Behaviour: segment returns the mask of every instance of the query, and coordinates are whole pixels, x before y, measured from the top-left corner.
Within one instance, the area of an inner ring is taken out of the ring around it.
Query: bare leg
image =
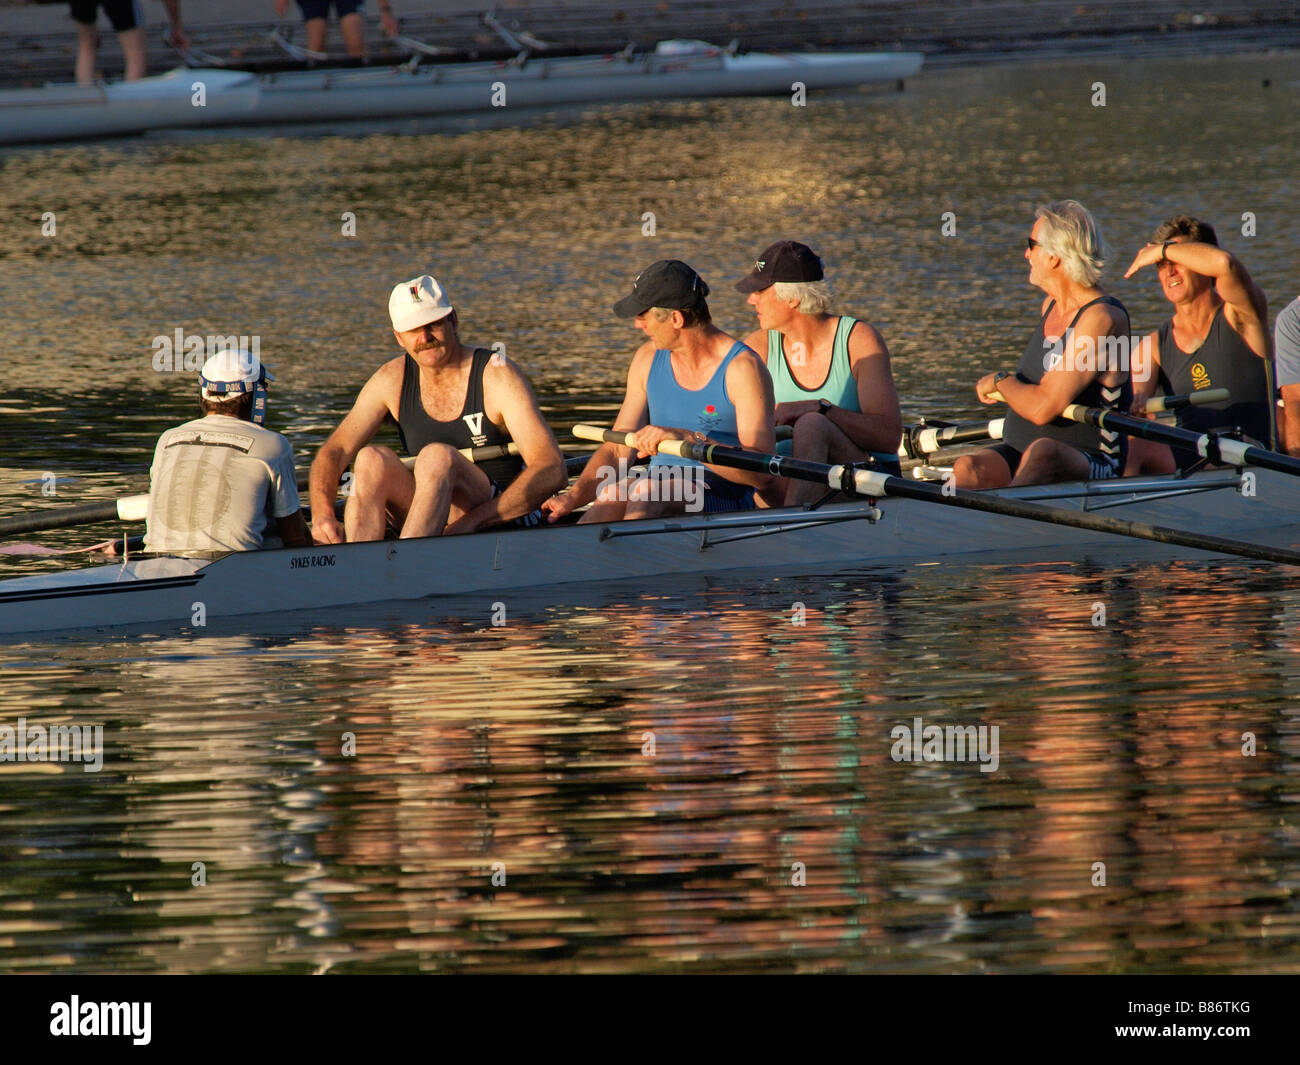
[[[390,511],[399,522],[407,516],[415,491],[415,477],[400,461],[395,453],[388,448],[370,446],[362,449],[354,461],[352,490],[346,505],[344,524],[347,542],[383,540]]]
[[[125,80],[130,81],[139,80],[145,76],[147,69],[147,59],[144,29],[138,26],[130,30],[119,33],[119,40],[126,60]]]
[[[959,457],[953,464],[954,486],[959,489],[974,490],[985,490],[1005,487],[1011,483],[1012,477],[1008,464],[997,452],[987,449]]]
[[[453,508],[462,515],[490,499],[492,483],[482,470],[448,445],[432,444],[422,449],[417,458],[415,469],[415,489],[401,533],[402,538],[441,535],[446,527]]]
[[[866,453],[855,445],[839,427],[820,413],[809,413],[798,418],[793,425],[792,449],[794,457],[818,463],[839,463],[858,462],[865,459]],[[826,488],[807,481],[788,480],[784,503],[787,507],[814,502],[825,494]]]
[[[1050,439],[1040,438],[1032,443],[1026,450],[1011,485],[1015,487],[1071,480],[1087,480],[1090,471],[1088,459],[1078,449]]]
[[[1169,446],[1135,437],[1129,439],[1128,454],[1124,471],[1124,477],[1148,475],[1172,474],[1176,469],[1176,464]]]
[[[306,37],[306,47],[311,50],[321,52],[325,51],[327,40],[327,21],[323,18],[313,18],[305,21]]]
[[[75,75],[78,84],[93,84],[95,80],[95,67],[98,38],[98,31],[94,25],[88,25],[78,22],[77,26],[78,38],[78,49],[76,62]]]
[[[360,13],[355,12],[344,16],[340,19],[340,28],[346,50],[350,56],[359,58],[365,56],[364,30],[362,18]]]

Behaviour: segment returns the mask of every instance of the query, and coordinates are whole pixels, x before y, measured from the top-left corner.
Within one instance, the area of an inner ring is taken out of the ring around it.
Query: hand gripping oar
[[[1248,465],[1290,474],[1300,474],[1300,459],[1211,433],[1201,433],[1079,405],[1070,405],[1064,412],[1065,418],[1104,429],[1119,431],[1145,439],[1163,443],[1195,452],[1215,464]]]
[[[706,463],[818,483],[832,489],[869,498],[898,497],[1012,517],[1171,544],[1216,553],[1300,565],[1300,551],[1267,547],[1213,536],[1052,507],[920,481],[912,481],[880,472],[841,465],[828,465],[713,444],[696,445],[677,440],[664,440],[658,445],[661,452]],[[573,427],[574,437],[633,446],[634,434],[583,425]]]
[[[149,495],[145,493],[97,503],[91,503],[64,508],[49,509],[0,518],[0,536],[9,536],[32,532],[117,521],[129,523],[145,521],[147,514]],[[476,463],[520,454],[518,444],[510,443],[459,449],[461,454]],[[589,461],[590,455],[568,457],[566,461],[566,471],[580,470]],[[308,491],[308,478],[305,473],[298,478],[297,486],[300,492]],[[409,468],[414,467],[415,457],[409,456],[400,460]]]

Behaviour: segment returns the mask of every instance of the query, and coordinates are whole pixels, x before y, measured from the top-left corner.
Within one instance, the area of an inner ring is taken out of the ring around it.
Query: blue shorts
[[[731,512],[756,509],[753,488],[730,481],[711,471],[706,469],[703,513]]]
[[[1119,456],[1112,456],[1102,452],[1088,449],[1077,449],[1089,462],[1089,480],[1107,480],[1121,477],[1127,454],[1127,438],[1123,437]],[[989,448],[1000,456],[1007,464],[1014,478],[1024,453],[1007,443],[998,443]]]

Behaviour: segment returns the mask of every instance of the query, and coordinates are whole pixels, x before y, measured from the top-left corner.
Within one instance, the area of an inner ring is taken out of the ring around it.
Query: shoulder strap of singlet
[[[492,353],[488,349],[480,348],[473,349],[471,373],[466,393],[465,405],[462,411],[462,418],[465,413],[481,412],[485,410],[483,391],[483,373]]]
[[[1127,320],[1127,311],[1123,304],[1116,298],[1107,294],[1090,301],[1079,308],[1066,330],[1067,333],[1072,330],[1083,313],[1092,306],[1099,303],[1105,303],[1117,307],[1124,312]]]

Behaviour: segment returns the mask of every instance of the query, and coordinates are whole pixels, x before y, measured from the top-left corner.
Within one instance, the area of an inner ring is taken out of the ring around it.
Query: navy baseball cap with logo
[[[783,240],[772,244],[761,253],[750,273],[735,284],[735,288],[742,293],[750,293],[760,291],[777,282],[798,283],[824,280],[823,260],[807,245],[795,241]]]
[[[696,308],[709,294],[709,287],[690,266],[679,260],[661,260],[651,265],[637,275],[631,293],[620,300],[612,308],[618,317],[631,318],[644,313],[654,307],[683,310]]]

